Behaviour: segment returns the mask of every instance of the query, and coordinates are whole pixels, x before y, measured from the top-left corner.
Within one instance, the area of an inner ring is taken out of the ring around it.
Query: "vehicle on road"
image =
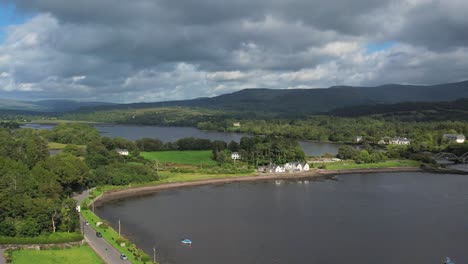
[[[96,232],[96,236],[100,238],[102,238],[102,234],[100,232]]]
[[[121,254],[120,257],[120,259],[125,261],[129,259],[128,258],[125,254]]]
[[[87,220],[85,223],[86,226],[89,226],[89,222]]]

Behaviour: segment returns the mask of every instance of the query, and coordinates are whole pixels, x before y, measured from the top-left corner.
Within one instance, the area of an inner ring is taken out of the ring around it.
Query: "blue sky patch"
[[[0,42],[1,44],[4,40],[6,36],[6,30],[7,26],[17,24],[21,24],[25,22],[28,18],[28,16],[20,14],[17,13],[16,10],[15,6],[11,4],[0,4]]]
[[[372,43],[368,43],[367,47],[367,51],[370,53],[371,53],[388,50],[389,49],[397,43],[394,41],[385,41],[387,42]]]

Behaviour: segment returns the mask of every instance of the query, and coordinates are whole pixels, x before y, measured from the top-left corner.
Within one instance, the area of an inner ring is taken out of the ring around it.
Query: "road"
[[[4,249],[2,248],[0,248],[0,264],[6,264],[6,261],[3,255],[4,251]]]
[[[83,224],[85,222],[84,218],[80,215],[81,228],[84,232],[84,237],[87,242],[102,259],[108,264],[113,264],[132,263],[129,261],[124,261],[120,259],[120,253],[110,244],[103,238],[98,238],[96,235],[96,230],[90,225],[87,226]],[[84,192],[75,196],[74,195],[74,199],[78,201],[79,205],[88,195],[88,191],[84,191]]]

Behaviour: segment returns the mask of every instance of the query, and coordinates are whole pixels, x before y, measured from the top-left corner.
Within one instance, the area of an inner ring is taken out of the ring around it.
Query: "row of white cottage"
[[[265,166],[259,166],[258,168],[258,172],[273,173],[295,172],[309,171],[310,167],[308,163],[304,162],[289,162],[291,163],[287,163],[283,166],[272,164]]]

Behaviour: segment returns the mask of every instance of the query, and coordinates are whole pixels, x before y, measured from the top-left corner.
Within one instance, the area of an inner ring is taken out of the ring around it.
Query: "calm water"
[[[171,127],[149,126],[127,125],[119,125],[95,124],[94,126],[103,136],[114,137],[122,137],[131,140],[135,140],[146,137],[151,138],[157,138],[165,142],[172,142],[182,138],[189,137],[200,138],[214,140],[220,140],[228,142],[233,141],[233,140],[239,142],[241,138],[247,134],[205,131],[190,127]],[[322,154],[329,153],[335,155],[337,154],[339,145],[331,143],[304,141],[299,141],[300,144],[306,155],[311,156],[324,155]],[[42,129],[51,129],[56,125],[48,124],[26,124],[21,127],[27,128]]]
[[[338,181],[311,182],[307,184],[292,182],[277,185],[273,182],[230,184],[218,186],[206,186],[164,191],[150,195],[111,202],[96,210],[99,216],[110,221],[115,228],[120,217],[124,234],[151,255],[153,244],[157,249],[157,258],[162,263],[244,264],[299,263],[333,264],[338,263],[360,264],[365,263],[393,264],[398,263],[441,263],[444,256],[451,256],[456,263],[468,263],[468,176],[419,173],[381,173],[375,174],[340,176]],[[183,246],[179,241],[184,238],[190,238],[194,243],[192,247]]]

